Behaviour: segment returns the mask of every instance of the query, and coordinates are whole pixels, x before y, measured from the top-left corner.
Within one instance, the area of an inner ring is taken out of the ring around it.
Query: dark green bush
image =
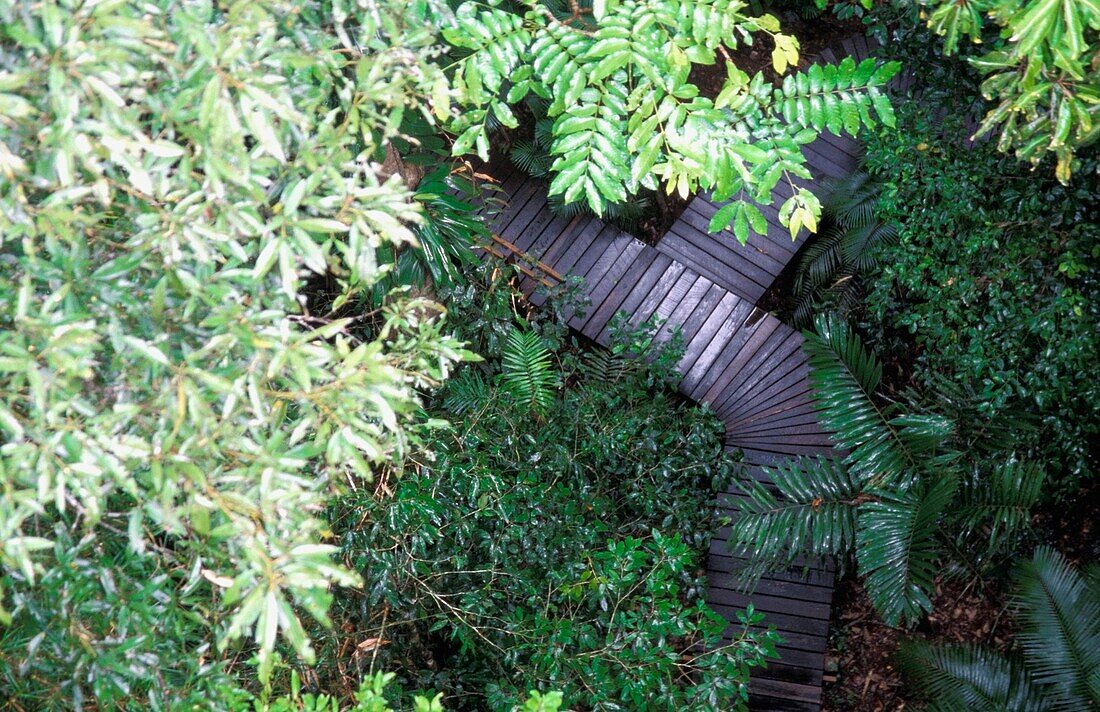
[[[344,597],[340,605],[356,640],[387,640],[358,661],[361,665],[398,671],[405,686],[440,689],[467,709],[502,709],[531,689],[563,690],[567,707],[594,709],[731,709],[744,702],[748,669],[773,650],[775,635],[743,630],[730,647],[717,645],[727,623],[703,602],[703,556],[714,528],[714,488],[729,480],[733,464],[722,451],[722,424],[701,409],[686,406],[649,366],[618,353],[594,352],[572,347],[551,351],[544,340],[525,330],[522,337],[505,339],[502,357],[466,370],[446,386],[432,411],[456,425],[435,444],[435,458],[412,464],[386,497],[365,490],[344,499],[333,520],[349,563],[367,582],[362,597]]]
[[[966,146],[975,109],[966,87],[973,85],[973,75],[962,62],[943,60],[922,63],[918,81],[921,97],[898,111],[898,131],[868,138],[867,165],[884,187],[878,217],[899,224],[897,244],[882,244],[876,256],[884,268],[869,290],[865,326],[911,372],[915,385],[931,390],[942,379],[969,389],[987,420],[1023,410],[1041,420],[1039,429],[1020,433],[1021,445],[1039,452],[1053,482],[1066,488],[1095,469],[1088,445],[1100,429],[1100,384],[1094,376],[1098,341],[1098,269],[1100,230],[1095,221],[1100,184],[1096,181],[1096,155],[1081,155],[1082,165],[1069,186],[1060,185],[1042,168],[1034,171],[998,154],[991,143]],[[911,37],[887,48],[908,53],[915,41]]]

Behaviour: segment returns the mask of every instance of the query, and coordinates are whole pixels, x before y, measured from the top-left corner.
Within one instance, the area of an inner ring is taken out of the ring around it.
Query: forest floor
[[[822,708],[823,712],[891,712],[909,707],[902,680],[891,659],[905,635],[915,635],[935,643],[977,643],[1003,651],[1010,647],[1014,637],[1007,579],[987,577],[984,589],[964,580],[938,581],[931,614],[910,633],[885,625],[874,610],[866,593],[856,578],[849,574],[839,583],[835,593]],[[1096,535],[1099,525],[1094,502],[1100,501],[1100,484],[1094,481],[1081,487],[1076,494],[1060,504],[1043,507],[1033,518],[1032,525],[1039,538],[1055,547],[1076,564],[1096,560],[1100,543]]]

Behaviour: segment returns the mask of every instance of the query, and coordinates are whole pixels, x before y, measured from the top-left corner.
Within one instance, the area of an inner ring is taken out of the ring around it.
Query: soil
[[[902,681],[892,662],[893,655],[906,632],[885,625],[873,608],[861,584],[850,575],[837,587],[836,598],[842,604],[834,610],[831,626],[830,647],[827,653],[822,712],[883,712],[906,709],[907,701]],[[959,579],[939,583],[933,601],[933,613],[911,633],[936,643],[978,642],[1003,651],[1012,641],[1011,620],[1007,611],[1006,591],[989,587],[980,592]]]

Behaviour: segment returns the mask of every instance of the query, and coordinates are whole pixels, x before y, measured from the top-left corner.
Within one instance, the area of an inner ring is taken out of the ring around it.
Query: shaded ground
[[[874,611],[862,586],[849,575],[838,586],[835,593],[822,708],[823,712],[883,712],[913,708],[892,661],[892,656],[905,632],[885,625]],[[996,579],[987,579],[983,590],[962,580],[938,583],[933,612],[912,634],[939,643],[977,643],[1002,650],[1012,646],[1013,630],[1009,607],[1007,584]],[[1033,518],[1033,528],[1044,541],[1054,546],[1076,564],[1097,560],[1100,547],[1095,503],[1100,500],[1100,483],[1090,482],[1081,487],[1075,496],[1063,503],[1045,506]]]

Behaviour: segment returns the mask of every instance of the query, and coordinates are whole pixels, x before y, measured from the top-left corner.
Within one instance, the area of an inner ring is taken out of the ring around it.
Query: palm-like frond
[[[764,566],[790,563],[796,555],[803,552],[819,557],[848,553],[853,549],[855,542],[857,496],[860,490],[841,463],[822,457],[805,457],[779,468],[766,470],[776,489],[775,493],[755,480],[746,478],[742,484],[745,494],[734,501],[735,510],[729,541],[735,553],[763,562]]]
[[[983,473],[964,485],[959,507],[952,513],[962,537],[983,536],[989,551],[998,548],[1012,538],[1013,534],[1029,522],[1031,508],[1038,502],[1045,476],[1044,471],[1035,463],[1026,463],[1013,459],[987,474]]]
[[[872,603],[889,625],[914,622],[931,609],[930,595],[933,590],[939,550],[936,540],[939,517],[955,495],[958,483],[948,476],[921,492],[916,489],[900,494],[880,491],[878,500],[861,506],[857,534],[857,562]]]
[[[584,376],[591,383],[600,388],[617,383],[627,371],[630,362],[625,353],[614,352],[608,349],[594,349],[587,354],[584,361]]]
[[[861,290],[861,277],[877,268],[877,246],[892,243],[897,239],[896,227],[877,219],[874,215],[882,189],[867,172],[857,171],[846,177],[830,183],[823,201],[822,229],[810,242],[801,256],[795,271],[793,290],[795,301],[792,317],[796,325],[805,326],[810,324],[814,313],[827,297],[835,309],[846,311],[856,302]]]
[[[900,672],[921,696],[931,701],[926,709],[930,712],[956,712],[962,710],[973,712],[1038,712],[1046,708],[1041,689],[1036,685],[1020,660],[1014,657],[1007,657],[977,646],[933,646],[922,640],[913,639],[902,642],[894,658]]]
[[[515,165],[532,177],[543,178],[549,174],[552,159],[547,150],[538,145],[535,141],[521,140],[514,144],[510,154],[511,159]]]
[[[552,404],[558,379],[552,361],[552,356],[538,333],[512,330],[502,351],[502,364],[501,381],[507,391],[521,403],[538,412],[544,412]]]
[[[1095,585],[1090,586],[1090,578],[1074,570],[1060,553],[1048,547],[1039,547],[1031,560],[1020,567],[1015,598],[1021,630],[1017,637],[1023,648],[1025,658],[1038,683],[1050,686],[1055,698],[1050,709],[1067,710],[1100,709],[1100,692],[1096,685],[1096,671],[1100,669],[1100,592]]]
[[[873,399],[873,392],[881,378],[881,365],[844,321],[828,315],[820,315],[816,321],[817,333],[805,332],[804,348],[811,368],[810,379],[814,387],[814,397],[824,408],[821,418],[838,445],[851,451],[846,461],[855,479],[877,486],[891,484],[905,488],[916,480],[924,461],[921,456],[934,450],[951,431],[951,422],[937,416],[896,415],[896,407],[878,405]]]
[[[443,405],[447,411],[456,415],[466,415],[475,411],[491,400],[492,391],[488,382],[474,368],[468,367],[463,369],[452,378],[447,381],[444,392]]]

